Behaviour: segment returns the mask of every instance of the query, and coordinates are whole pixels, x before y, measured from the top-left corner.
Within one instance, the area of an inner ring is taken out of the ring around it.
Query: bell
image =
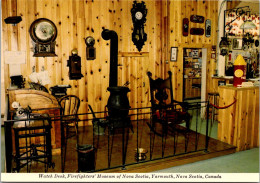
[[[72,55],[77,55],[78,54],[78,50],[76,49],[74,49],[71,51]]]

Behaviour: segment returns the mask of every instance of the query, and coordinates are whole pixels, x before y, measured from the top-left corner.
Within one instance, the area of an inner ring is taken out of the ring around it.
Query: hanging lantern
[[[248,20],[244,22],[240,27],[240,29],[246,30],[251,29],[256,29],[256,25],[250,20]]]
[[[228,37],[222,37],[220,42],[219,45],[220,51],[220,55],[224,56],[227,55],[228,51],[229,45],[227,38]]]

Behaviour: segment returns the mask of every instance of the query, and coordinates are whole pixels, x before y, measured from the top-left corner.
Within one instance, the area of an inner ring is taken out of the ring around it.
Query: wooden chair
[[[185,133],[189,132],[190,128],[190,115],[187,111],[189,107],[187,102],[180,102],[173,99],[173,95],[172,82],[171,78],[173,74],[169,71],[169,77],[166,79],[157,78],[156,80],[152,79],[152,72],[146,72],[149,78],[150,88],[151,101],[152,119],[150,125],[148,122],[148,125],[153,132],[158,135],[163,136],[168,134],[169,130],[173,132],[180,131]],[[186,126],[181,126],[182,122]]]
[[[80,100],[77,96],[73,95],[66,95],[59,99],[59,103],[61,110],[61,148],[62,168],[62,172],[64,172],[66,157],[67,143],[67,139],[72,137],[76,135],[77,141],[78,144],[78,111],[80,104]],[[71,130],[74,129],[74,131]]]

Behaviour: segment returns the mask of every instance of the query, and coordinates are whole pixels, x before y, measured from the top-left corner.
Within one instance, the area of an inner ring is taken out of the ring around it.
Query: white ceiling
[[[251,14],[259,14],[259,0],[241,0],[241,1],[237,7],[240,7],[249,6],[249,7],[251,10]]]

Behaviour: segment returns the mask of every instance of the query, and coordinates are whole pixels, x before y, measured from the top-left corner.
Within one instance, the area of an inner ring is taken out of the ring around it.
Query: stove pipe
[[[116,87],[118,83],[118,48],[118,36],[116,32],[112,30],[104,29],[101,35],[104,40],[111,40],[110,43],[110,72],[109,83],[109,87]]]
[[[111,128],[118,127],[123,127],[127,125],[125,121],[129,121],[127,116],[130,108],[129,101],[127,95],[128,92],[130,91],[128,87],[122,86],[118,86],[118,37],[116,32],[112,30],[104,29],[101,35],[104,40],[111,40],[110,45],[110,71],[109,86],[107,89],[110,93],[108,100],[107,106],[108,110],[108,116],[111,121],[113,121],[113,127]]]

